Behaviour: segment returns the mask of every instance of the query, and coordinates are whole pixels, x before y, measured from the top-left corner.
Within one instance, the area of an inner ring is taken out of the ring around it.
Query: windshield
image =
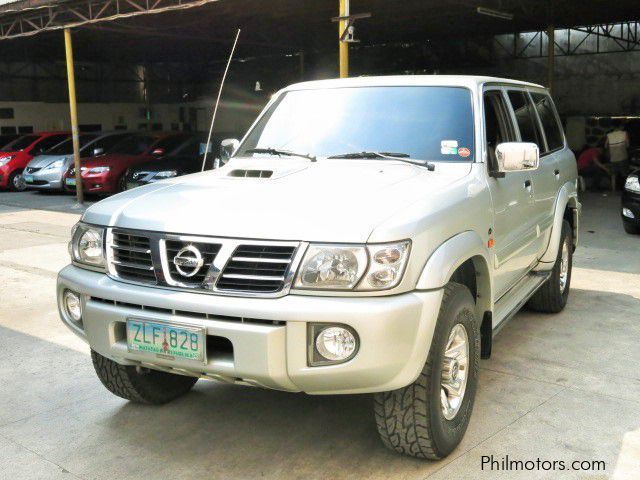
[[[71,138],[69,138],[46,152],[47,155],[69,155],[73,154],[73,142]],[[81,149],[98,136],[94,135],[88,135],[82,134],[79,136],[80,148]]]
[[[455,87],[392,86],[388,87],[367,87],[290,91],[281,96],[269,109],[258,122],[238,151],[237,156],[263,156],[260,152],[250,153],[250,149],[279,149],[325,157],[364,152],[392,152],[413,159],[436,161],[473,161],[473,149],[474,131],[471,93],[467,89]]]
[[[142,135],[134,135],[121,141],[114,146],[110,153],[117,154],[139,155],[145,152],[157,139],[158,137]]]
[[[39,138],[41,138],[37,135],[27,135],[19,138],[10,143],[4,147],[1,151],[9,152],[14,151],[19,151],[25,149]]]

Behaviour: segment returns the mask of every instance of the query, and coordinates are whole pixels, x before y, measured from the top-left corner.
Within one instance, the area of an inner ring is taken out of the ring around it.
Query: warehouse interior
[[[117,0],[73,1],[18,0],[0,5],[0,100],[4,109],[0,119],[2,132],[68,128],[67,85],[62,27],[72,27],[80,129],[206,130],[215,96],[237,27],[242,30],[225,89],[216,131],[241,136],[273,92],[292,82],[338,76],[338,25],[331,20],[339,14],[339,1],[325,0],[315,2],[239,0],[128,2]],[[503,76],[551,86],[573,149],[598,142],[610,127],[612,117],[636,117],[640,112],[640,38],[638,34],[639,6],[634,0],[611,3],[603,1],[584,2],[468,1],[412,1],[353,0],[350,14],[363,17],[353,21],[355,42],[349,44],[349,72],[350,76],[402,74],[473,74]],[[637,127],[631,118],[629,129],[633,141]],[[554,49],[548,49],[552,31]]]

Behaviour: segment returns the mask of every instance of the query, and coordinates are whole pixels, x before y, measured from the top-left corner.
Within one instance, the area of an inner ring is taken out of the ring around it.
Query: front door
[[[535,241],[537,236],[535,222],[532,218],[533,210],[533,195],[532,176],[529,171],[521,172],[506,172],[503,177],[489,176],[489,184],[494,210],[493,240],[493,257],[495,274],[496,301],[528,271],[536,258]],[[500,143],[517,140],[517,134],[502,88],[486,89],[484,96],[485,143],[486,147],[488,168],[495,164],[495,148]]]

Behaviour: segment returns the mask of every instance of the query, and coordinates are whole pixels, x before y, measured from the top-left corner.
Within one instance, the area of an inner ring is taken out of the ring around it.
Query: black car
[[[126,178],[126,188],[130,189],[165,179],[192,173],[198,172],[202,170],[203,155],[201,152],[206,141],[198,136],[194,136],[190,141],[183,144],[177,149],[164,156],[141,163],[129,169]],[[216,144],[212,141],[211,153],[208,154],[205,169],[207,170],[212,169],[216,150]]]
[[[624,229],[627,233],[634,234],[640,234],[640,169],[630,173],[626,180],[622,195],[622,207],[621,212]]]

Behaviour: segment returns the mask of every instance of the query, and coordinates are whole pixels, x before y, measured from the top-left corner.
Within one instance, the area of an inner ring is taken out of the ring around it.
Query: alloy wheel
[[[441,375],[441,401],[442,413],[447,420],[452,420],[457,414],[463,402],[467,383],[469,362],[469,344],[468,335],[465,328],[462,324],[456,324],[452,329],[448,338],[443,357],[443,363]]]

